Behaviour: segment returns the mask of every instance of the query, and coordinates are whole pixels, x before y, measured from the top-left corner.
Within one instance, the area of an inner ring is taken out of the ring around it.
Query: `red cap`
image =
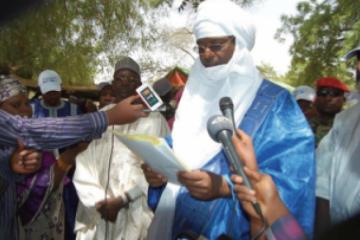
[[[339,89],[345,92],[349,92],[350,91],[346,84],[345,84],[336,78],[334,77],[325,77],[318,79],[316,82],[316,89],[318,89],[322,87],[330,87],[334,88]]]

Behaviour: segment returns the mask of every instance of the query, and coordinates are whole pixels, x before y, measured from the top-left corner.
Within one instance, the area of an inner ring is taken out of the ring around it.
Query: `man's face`
[[[114,79],[112,83],[113,94],[116,98],[116,101],[120,101],[132,95],[136,94],[136,88],[138,88],[141,84],[140,76],[136,73],[130,70],[126,69],[121,69],[114,73]]]
[[[216,37],[202,38],[197,40],[197,45],[200,58],[202,64],[206,67],[210,67],[224,64],[228,63],[231,58],[232,58],[235,47],[235,36],[226,36],[224,37]]]
[[[55,107],[59,106],[61,97],[61,92],[55,91],[50,91],[42,95],[44,101],[46,105],[51,107]]]
[[[102,90],[101,88],[99,100],[99,107],[101,108],[105,106],[114,102],[115,101],[115,97],[114,97],[111,85],[107,85],[109,86],[105,86]]]
[[[342,110],[343,105],[345,101],[344,92],[341,90],[336,88],[328,87],[322,87],[317,90],[315,104],[316,108],[318,112],[323,114],[333,116]]]
[[[310,101],[302,99],[298,99],[300,100],[297,100],[297,102],[301,109],[304,114],[305,114],[312,110],[312,105],[314,104]]]

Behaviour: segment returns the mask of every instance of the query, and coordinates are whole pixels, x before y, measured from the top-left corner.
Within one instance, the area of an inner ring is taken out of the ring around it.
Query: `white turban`
[[[197,15],[193,29],[193,31],[197,39],[208,37],[212,37],[227,36],[231,35],[235,36],[239,47],[246,47],[250,52],[254,45],[256,29],[251,16],[233,2],[226,0],[207,0],[199,6]]]

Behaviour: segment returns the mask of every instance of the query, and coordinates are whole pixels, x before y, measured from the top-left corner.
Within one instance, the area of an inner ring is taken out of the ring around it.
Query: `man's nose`
[[[205,48],[203,53],[202,54],[203,61],[204,60],[207,62],[212,62],[213,58],[214,58],[214,54],[210,49],[206,48]]]

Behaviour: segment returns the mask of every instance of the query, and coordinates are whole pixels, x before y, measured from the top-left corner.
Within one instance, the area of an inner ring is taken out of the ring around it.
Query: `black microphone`
[[[233,128],[233,132],[237,133],[236,132],[236,127],[234,117],[234,106],[231,98],[226,96],[227,97],[222,97],[219,101],[219,107],[223,115],[224,116],[229,119],[232,123]]]
[[[251,183],[246,175],[243,170],[243,164],[241,160],[236,151],[232,141],[233,128],[230,120],[223,116],[219,115],[215,115],[210,118],[207,123],[207,129],[210,136],[214,141],[219,142],[223,145],[223,148],[229,164],[231,165],[237,174],[243,178],[244,185],[250,189],[253,189]],[[252,203],[255,210],[261,217],[262,215],[261,209],[259,203]]]

